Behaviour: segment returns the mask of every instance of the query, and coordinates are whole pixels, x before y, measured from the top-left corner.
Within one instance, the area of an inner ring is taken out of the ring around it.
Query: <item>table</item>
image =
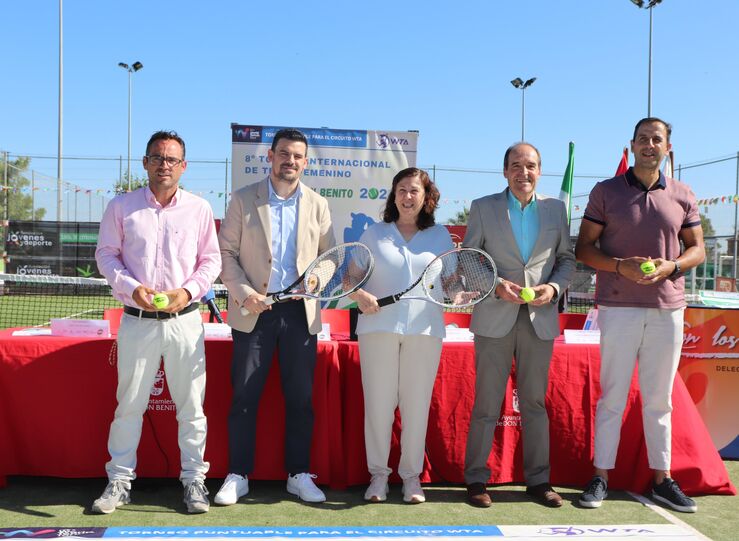
[[[0,334],[0,479],[5,475],[31,475],[69,477],[102,477],[107,459],[107,434],[115,407],[116,368],[108,360],[114,340],[52,337],[13,337],[10,330],[2,330]],[[318,482],[336,489],[367,482],[363,432],[363,403],[357,343],[347,340],[319,342],[314,391],[315,423],[311,470],[319,475]],[[597,345],[565,345],[561,338],[555,342],[547,404],[551,421],[552,482],[556,485],[583,485],[590,479],[595,403],[600,391],[598,381],[599,354]],[[471,343],[445,343],[430,410],[426,462],[422,481],[463,482],[464,447],[474,392],[474,351]],[[681,379],[677,378],[674,391],[673,469],[684,490],[691,494],[735,494],[734,488]],[[209,423],[206,458],[211,464],[209,477],[224,477],[227,472],[227,416],[230,405],[231,340],[206,340],[208,370],[205,410]],[[160,395],[152,396],[139,449],[138,475],[146,477],[176,477],[180,473],[174,413],[165,385]],[[284,479],[283,457],[284,409],[276,362],[268,379],[258,416],[258,439],[254,479]],[[617,464],[610,481],[613,488],[644,492],[651,482],[641,424],[640,398],[635,380],[628,402]],[[493,483],[522,482],[520,434],[513,385],[510,381],[501,418],[506,426],[499,426],[491,459]],[[395,437],[390,463],[397,465],[398,449]]]
[[[12,330],[1,330],[0,336],[0,487],[4,484],[4,475],[33,475],[76,478],[105,476],[108,431],[115,410],[116,368],[109,360],[115,339],[92,339],[45,336],[35,337],[12,337]],[[320,482],[339,488],[344,486],[344,466],[340,435],[333,428],[341,424],[338,403],[340,396],[336,342],[319,342],[313,397],[315,417],[311,470],[319,475]],[[209,477],[226,477],[228,464],[227,417],[231,402],[230,367],[232,344],[231,340],[206,340],[207,382],[204,408],[208,421],[208,434],[205,458],[211,464]],[[178,477],[180,465],[174,407],[164,381],[159,381],[155,387],[144,422],[138,454],[137,475],[145,477]],[[286,479],[288,473],[284,469],[284,402],[280,388],[279,369],[275,361],[268,379],[258,413],[258,438],[253,479]]]
[[[599,378],[599,346],[565,344],[561,337],[555,341],[550,373],[550,383],[546,403],[550,419],[551,482],[555,485],[585,486],[591,477],[592,470],[595,406],[600,393]],[[466,439],[474,397],[475,366],[473,345],[468,343],[445,343],[431,403],[422,482],[464,483],[463,471]],[[677,377],[673,393],[673,451],[672,470],[684,491],[691,494],[736,494],[735,489],[682,380]],[[343,404],[343,444],[346,455],[346,483],[351,484],[368,482],[363,435],[363,410],[358,347],[357,342],[338,342]],[[609,475],[609,487],[642,493],[651,487],[652,473],[647,466],[646,444],[643,436],[640,395],[636,376],[627,403],[616,467]],[[491,483],[523,482],[520,421],[512,378],[509,382],[490,459]],[[396,416],[390,462],[395,471],[398,462],[399,420]]]

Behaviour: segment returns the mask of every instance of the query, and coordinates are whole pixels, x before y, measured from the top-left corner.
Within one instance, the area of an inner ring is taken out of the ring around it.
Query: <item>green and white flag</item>
[[[574,142],[569,142],[569,155],[568,164],[566,169],[561,187],[560,198],[566,204],[568,223],[570,223],[571,217],[571,204],[573,183],[574,167]]]

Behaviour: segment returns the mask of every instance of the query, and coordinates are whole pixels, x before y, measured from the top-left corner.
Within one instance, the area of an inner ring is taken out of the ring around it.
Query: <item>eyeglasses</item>
[[[144,156],[156,166],[160,166],[165,162],[171,167],[176,167],[181,164],[184,160],[179,158],[171,157],[165,157],[158,155],[152,155],[148,156]]]

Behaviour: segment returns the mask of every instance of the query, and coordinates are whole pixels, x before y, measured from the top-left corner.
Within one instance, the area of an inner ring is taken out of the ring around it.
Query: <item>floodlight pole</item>
[[[647,116],[651,118],[651,105],[652,83],[652,44],[653,22],[653,15],[652,11],[654,7],[662,2],[662,0],[650,0],[646,6],[644,5],[646,0],[632,0],[630,1],[639,8],[646,8],[649,12],[649,36],[648,59],[648,94],[647,98],[648,102],[648,109]]]
[[[522,91],[521,121],[521,141],[525,141],[525,90],[535,82],[536,77],[534,77],[529,79],[524,82],[521,78],[517,78],[511,81],[511,84],[516,88]]]
[[[59,56],[58,79],[58,143],[57,166],[57,221],[62,221],[63,195],[63,186],[62,184],[63,170],[62,160],[63,150],[63,0],[59,0],[59,43],[58,50]]]
[[[121,62],[117,65],[128,72],[128,146],[127,169],[127,190],[131,192],[131,143],[132,131],[131,127],[132,121],[132,73],[133,73],[143,68],[143,64],[137,61],[131,65]]]
[[[648,66],[648,108],[647,117],[651,117],[651,107],[652,85],[652,44],[653,22],[653,9],[655,4],[650,3],[648,8],[649,14],[649,43]]]
[[[525,141],[525,87],[522,87],[522,95],[521,118],[521,141]]]
[[[127,188],[130,193],[131,190],[131,156],[132,124],[132,116],[131,112],[132,106],[132,72],[129,68],[128,73],[128,125],[127,158]]]

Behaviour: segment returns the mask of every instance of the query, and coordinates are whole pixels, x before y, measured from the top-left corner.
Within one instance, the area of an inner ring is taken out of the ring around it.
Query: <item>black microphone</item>
[[[209,309],[211,314],[210,321],[212,322],[214,317],[218,323],[225,323],[218,308],[215,302],[215,295],[213,290],[211,287],[201,299],[201,302],[206,304]]]

